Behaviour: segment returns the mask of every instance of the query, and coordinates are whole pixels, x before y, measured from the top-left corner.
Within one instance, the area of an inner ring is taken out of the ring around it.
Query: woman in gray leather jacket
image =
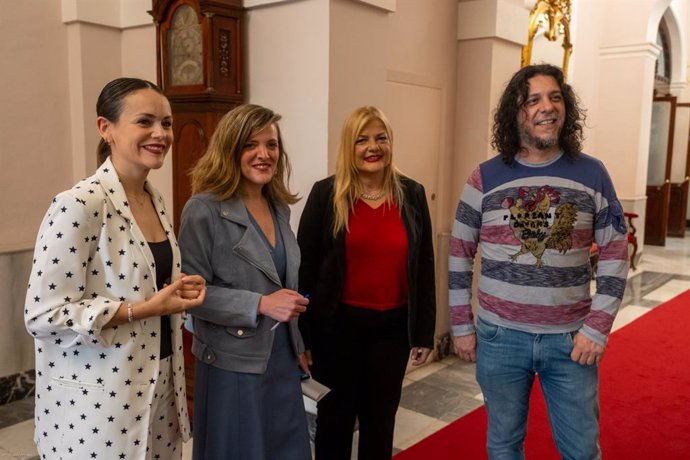
[[[297,317],[306,310],[308,300],[296,292],[300,255],[296,239],[289,225],[289,205],[298,200],[287,187],[290,168],[277,123],[281,117],[268,109],[254,105],[242,105],[227,113],[220,122],[211,140],[207,151],[192,171],[192,197],[183,209],[179,238],[184,270],[204,276],[207,284],[207,297],[193,316],[193,353],[196,357],[194,403],[194,459],[309,460],[311,456],[298,369],[298,360],[307,373],[309,369],[303,359],[304,346],[297,326]]]

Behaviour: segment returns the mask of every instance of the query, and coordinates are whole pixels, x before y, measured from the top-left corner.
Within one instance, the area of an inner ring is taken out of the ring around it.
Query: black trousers
[[[316,460],[350,460],[355,418],[359,421],[358,460],[390,460],[392,456],[395,415],[400,401],[402,384],[409,355],[409,344],[407,330],[407,306],[388,311],[377,311],[345,305],[341,305],[332,337],[320,346],[315,343],[312,352],[314,360],[312,370],[315,378],[331,388],[331,392],[319,402],[318,407],[315,447]]]

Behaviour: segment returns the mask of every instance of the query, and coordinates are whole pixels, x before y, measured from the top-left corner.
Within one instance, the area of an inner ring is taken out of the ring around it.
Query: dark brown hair
[[[136,91],[144,89],[151,89],[162,95],[164,95],[161,89],[155,84],[149,81],[143,79],[123,77],[111,81],[104,86],[98,98],[96,105],[96,112],[97,116],[101,116],[113,123],[117,122],[122,112],[124,99],[130,94]],[[101,138],[97,148],[98,164],[100,165],[111,153],[110,145]]]

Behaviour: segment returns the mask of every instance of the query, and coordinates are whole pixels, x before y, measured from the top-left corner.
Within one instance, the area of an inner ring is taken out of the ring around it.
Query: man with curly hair
[[[530,392],[537,374],[545,398],[553,435],[562,459],[600,459],[599,436],[598,367],[625,288],[628,266],[626,230],[623,212],[608,174],[601,161],[581,152],[584,112],[578,105],[578,99],[559,68],[546,64],[523,67],[510,80],[495,111],[491,145],[499,154],[478,166],[470,175],[458,204],[451,236],[449,260],[449,304],[455,351],[464,360],[477,363],[476,372],[488,415],[487,449],[490,459],[523,459]],[[470,304],[474,259],[480,244],[482,251],[477,297],[476,325]],[[591,270],[588,251],[594,241],[600,252],[595,295],[590,294]]]

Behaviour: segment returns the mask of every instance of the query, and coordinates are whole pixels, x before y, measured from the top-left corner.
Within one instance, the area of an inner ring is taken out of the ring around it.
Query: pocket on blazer
[[[228,327],[226,329],[227,333],[239,339],[244,339],[251,338],[256,336],[257,330],[256,328]]]
[[[103,384],[99,384],[94,382],[87,382],[76,380],[61,378],[55,378],[51,379],[61,387],[65,388],[69,388],[79,390],[97,391],[104,392],[105,388]]]

